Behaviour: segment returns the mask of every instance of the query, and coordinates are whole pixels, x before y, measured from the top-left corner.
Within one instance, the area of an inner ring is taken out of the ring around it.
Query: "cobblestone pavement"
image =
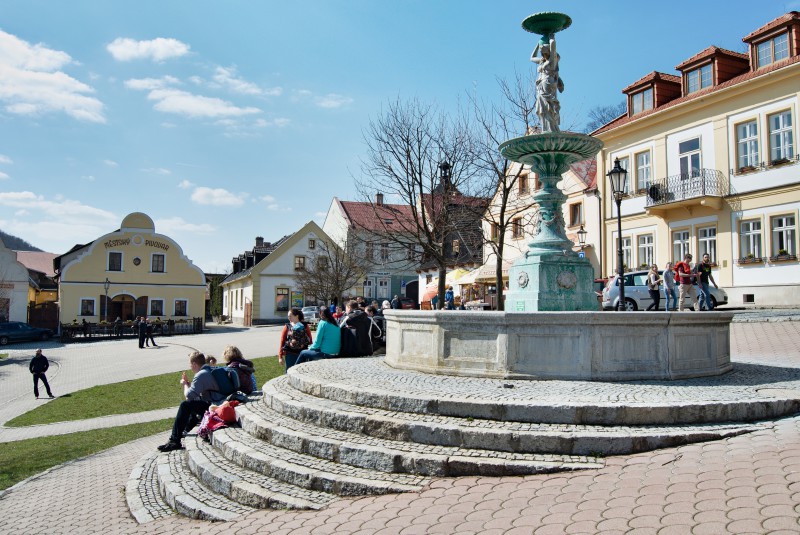
[[[420,493],[337,500],[321,511],[257,511],[231,523],[209,523],[172,516],[137,526],[126,507],[124,488],[131,470],[145,453],[150,453],[163,437],[147,437],[56,468],[15,486],[0,499],[0,533],[148,533],[159,534],[196,532],[249,534],[256,533],[287,534],[446,534],[651,533],[655,534],[800,533],[800,416],[780,420],[771,428],[723,440],[607,459],[605,468],[594,471],[502,478],[470,477],[437,480]],[[731,346],[735,361],[800,368],[800,321],[737,323],[732,327]],[[177,358],[174,370],[185,365]],[[264,354],[256,348],[246,354]]]

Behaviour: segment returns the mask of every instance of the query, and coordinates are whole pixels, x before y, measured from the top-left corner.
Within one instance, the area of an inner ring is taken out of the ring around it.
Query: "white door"
[[[379,300],[385,300],[390,298],[390,279],[386,278],[381,278],[377,280],[378,284],[377,299]]]
[[[373,280],[371,279],[365,279],[364,284],[364,296],[366,300],[369,300],[373,298]]]

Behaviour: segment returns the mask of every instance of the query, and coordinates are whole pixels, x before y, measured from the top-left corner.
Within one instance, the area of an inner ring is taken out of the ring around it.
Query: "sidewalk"
[[[128,513],[123,490],[131,470],[141,456],[152,451],[162,437],[147,437],[61,466],[16,486],[0,500],[0,533],[185,533],[194,529],[204,533],[341,534],[480,534],[619,533],[639,534],[800,533],[800,416],[779,420],[769,429],[724,440],[607,459],[602,470],[507,478],[473,477],[437,480],[424,492],[338,500],[322,511],[258,511],[234,523],[209,523],[173,516],[138,526]],[[739,323],[732,326],[731,349],[735,361],[800,368],[800,321]]]

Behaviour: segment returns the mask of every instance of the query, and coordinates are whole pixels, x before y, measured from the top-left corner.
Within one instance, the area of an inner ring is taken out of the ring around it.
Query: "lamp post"
[[[577,233],[579,244],[581,251],[583,251],[586,245],[586,235],[588,234],[583,225],[581,225],[580,229]]]
[[[108,321],[108,292],[111,284],[108,278],[106,278],[103,285],[105,293],[105,318],[106,324]]]
[[[623,312],[626,308],[624,285],[624,262],[621,231],[621,201],[624,194],[627,176],[627,171],[620,166],[619,158],[615,158],[614,167],[607,174],[610,181],[617,208],[618,238],[618,279],[619,293],[618,310]]]

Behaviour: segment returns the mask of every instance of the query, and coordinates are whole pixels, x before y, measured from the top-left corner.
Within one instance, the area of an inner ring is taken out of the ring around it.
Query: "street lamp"
[[[106,278],[104,283],[103,285],[105,293],[105,318],[106,324],[108,321],[108,292],[111,284],[108,278]]]
[[[583,225],[581,225],[580,229],[577,233],[579,244],[581,250],[582,252],[586,245],[586,235],[588,234]]]
[[[618,310],[623,312],[626,308],[624,285],[624,269],[623,265],[624,261],[623,254],[621,230],[621,201],[625,191],[627,176],[627,170],[623,169],[620,165],[619,159],[615,157],[614,166],[607,174],[610,181],[617,208],[618,238],[618,277],[619,293]]]

